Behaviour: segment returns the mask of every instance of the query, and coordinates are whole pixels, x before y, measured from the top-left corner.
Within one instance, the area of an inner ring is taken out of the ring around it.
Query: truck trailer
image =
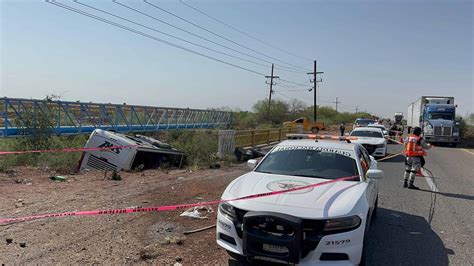
[[[411,132],[411,129],[415,127],[422,127],[423,136],[429,143],[446,143],[455,146],[460,142],[459,128],[459,124],[455,121],[457,105],[454,104],[454,97],[436,96],[421,96],[420,98],[408,106],[407,117],[406,116],[407,122],[408,132]]]

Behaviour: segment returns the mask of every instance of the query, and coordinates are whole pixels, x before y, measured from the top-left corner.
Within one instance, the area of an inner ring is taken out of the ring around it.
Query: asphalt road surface
[[[379,209],[369,233],[367,265],[474,265],[474,201],[474,151],[460,148],[453,148],[435,147],[429,151],[425,167],[434,174],[434,183],[430,178],[418,177],[415,184],[420,187],[419,191],[402,188],[402,181],[404,169],[403,156],[399,156],[387,161],[379,162],[379,168],[384,170],[385,176],[380,182],[379,201]],[[402,145],[389,145],[389,153],[399,153],[402,149]],[[430,212],[433,219],[430,225]]]

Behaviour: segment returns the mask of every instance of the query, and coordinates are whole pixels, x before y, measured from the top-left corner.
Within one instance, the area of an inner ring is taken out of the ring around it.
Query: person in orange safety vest
[[[422,131],[420,127],[415,127],[412,134],[404,140],[405,144],[404,153],[406,157],[405,162],[406,167],[405,170],[403,187],[411,189],[420,189],[414,185],[415,177],[420,168],[424,166],[425,162],[424,157],[426,153],[425,149],[429,149],[432,147],[420,136]]]

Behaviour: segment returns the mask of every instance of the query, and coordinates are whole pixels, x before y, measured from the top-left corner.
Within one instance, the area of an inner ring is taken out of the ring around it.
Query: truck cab
[[[444,142],[455,143],[459,142],[459,129],[458,124],[455,120],[455,111],[456,107],[454,105],[446,104],[426,104],[424,110],[422,118],[424,137],[427,141],[432,142]]]

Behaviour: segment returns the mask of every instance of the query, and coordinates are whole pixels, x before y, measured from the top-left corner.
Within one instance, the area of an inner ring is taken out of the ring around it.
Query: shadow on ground
[[[377,214],[369,231],[368,251],[367,264],[371,265],[449,265],[448,254],[452,254],[453,251],[446,249],[440,237],[433,231],[425,218],[423,217],[383,208],[379,208]]]
[[[381,162],[396,163],[404,163],[405,161],[405,156],[401,154],[398,155],[392,158],[388,159],[384,159],[382,158]],[[387,157],[390,156],[394,155],[392,154],[388,154]]]
[[[451,198],[466,200],[474,200],[474,195],[469,195],[461,194],[446,192],[434,192],[430,190],[420,189],[418,190],[420,191],[432,193],[436,193],[436,194]]]

